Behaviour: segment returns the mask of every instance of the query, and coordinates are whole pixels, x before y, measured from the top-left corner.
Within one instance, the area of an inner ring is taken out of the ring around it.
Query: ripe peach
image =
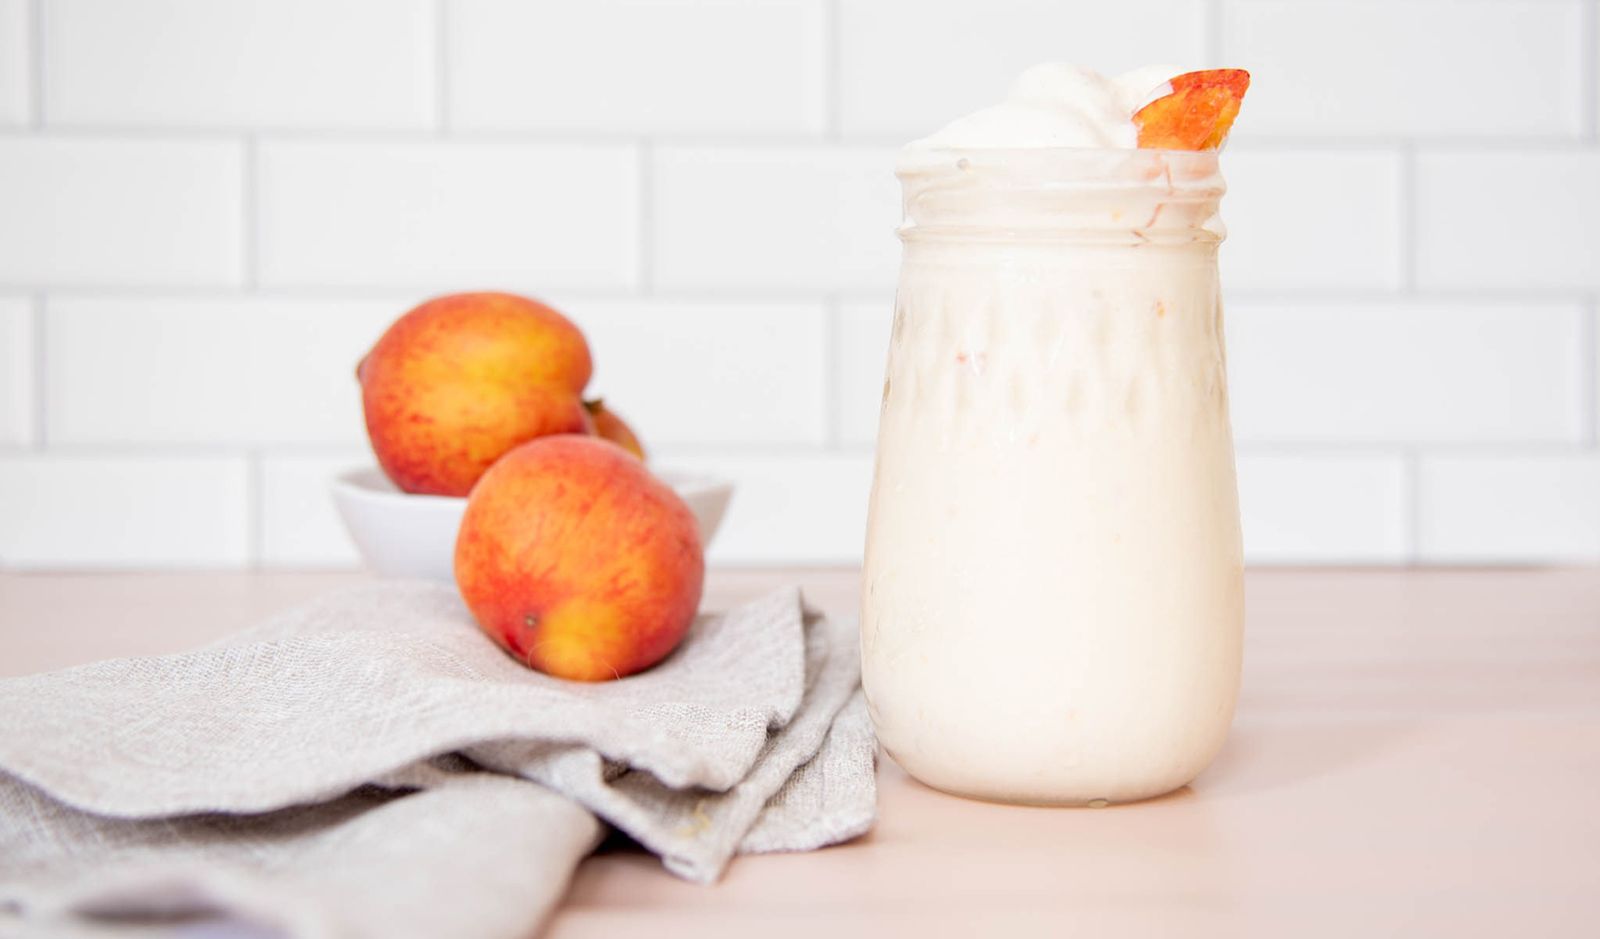
[[[646,459],[645,451],[641,442],[630,426],[618,415],[607,407],[601,398],[586,402],[596,435],[605,439],[612,441],[642,460]]]
[[[455,575],[461,594],[482,629],[513,657],[533,668],[561,678],[593,682],[626,676],[650,667],[675,648],[692,624],[703,588],[704,560],[696,519],[681,498],[620,447],[592,436],[563,435],[538,438],[511,450],[484,474],[469,499],[456,544]]]
[[[593,428],[580,397],[593,369],[583,333],[557,311],[537,301],[505,293],[467,293],[440,297],[423,303],[393,323],[358,367],[367,429],[377,460],[390,479],[405,492],[464,496],[493,461],[520,443],[545,435],[588,432]]]

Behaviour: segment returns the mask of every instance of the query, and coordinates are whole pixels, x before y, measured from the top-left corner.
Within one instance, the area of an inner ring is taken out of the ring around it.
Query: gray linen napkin
[[[854,628],[816,615],[792,588],[698,622],[681,648],[654,670],[620,681],[591,685],[559,681],[522,668],[481,636],[453,589],[431,583],[390,582],[335,594],[212,647],[177,655],[103,662],[49,674],[0,681],[0,934],[97,935],[158,927],[187,934],[313,937],[528,936],[562,894],[572,867],[601,840],[603,818],[660,856],[673,873],[702,883],[715,880],[735,853],[810,849],[859,835],[874,821],[873,738],[860,695]]]

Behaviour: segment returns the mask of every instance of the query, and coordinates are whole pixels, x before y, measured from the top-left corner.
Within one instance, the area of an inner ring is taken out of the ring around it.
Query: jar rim
[[[1219,149],[1207,149],[1201,150],[1139,147],[1062,146],[957,147],[949,146],[920,147],[908,145],[900,149],[901,155],[950,153],[965,154],[1157,154],[1180,155],[1186,157],[1215,159],[1223,150]]]
[[[1036,148],[904,148],[896,158],[895,173],[904,183],[925,182],[942,177],[980,176],[1007,180],[1011,185],[1044,184],[1119,185],[1159,184],[1169,187],[1177,180],[1185,182],[1183,188],[1206,189],[1222,186],[1218,150],[1201,151],[1136,148],[1082,147],[1040,147]]]
[[[1226,232],[1216,212],[1226,188],[1215,151],[1183,151],[1123,148],[940,149],[903,151],[895,169],[902,184],[903,222],[898,231],[903,240],[950,236],[969,237],[982,233],[1021,237],[1126,244],[1217,242]]]

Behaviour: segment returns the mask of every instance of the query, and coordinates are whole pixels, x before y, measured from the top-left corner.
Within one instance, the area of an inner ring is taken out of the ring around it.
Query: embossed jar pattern
[[[1216,255],[1223,231],[1216,212],[1223,188],[1214,153],[1093,150],[911,152],[899,167],[905,193],[904,255],[882,406],[866,555],[862,633],[864,684],[881,742],[911,774],[936,787],[985,799],[1045,803],[1127,802],[1185,785],[1212,759],[1226,734],[1237,690],[1242,633],[1242,566]]]

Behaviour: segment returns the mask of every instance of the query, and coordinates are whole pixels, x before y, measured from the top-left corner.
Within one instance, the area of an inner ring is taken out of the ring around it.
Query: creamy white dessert
[[[1132,116],[1140,107],[1169,90],[1166,83],[1182,70],[1164,65],[1147,66],[1110,78],[1091,70],[1060,63],[1044,63],[1028,69],[1017,78],[1004,101],[953,121],[937,132],[907,145],[907,149],[1088,147],[1135,148],[1136,130]]]
[[[1242,562],[1216,262],[1222,184],[1215,153],[1135,150],[1132,112],[1176,70],[1144,70],[1113,80],[1061,65],[1026,72],[1005,103],[957,121],[903,151],[897,168],[905,189],[904,255],[885,385],[867,542],[862,630],[863,681],[880,741],[895,760],[924,783],[956,793],[1001,801],[1072,804],[1134,801],[1184,786],[1212,760],[1227,734],[1238,686],[1242,632]]]

